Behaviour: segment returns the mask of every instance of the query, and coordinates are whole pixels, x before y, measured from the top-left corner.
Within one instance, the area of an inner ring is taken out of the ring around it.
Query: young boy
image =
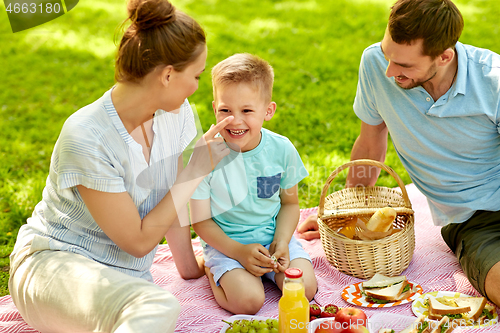
[[[265,276],[282,288],[285,268],[294,267],[302,268],[307,298],[312,301],[317,289],[317,284],[310,258],[293,235],[299,219],[298,182],[308,175],[298,153],[293,145],[287,138],[262,128],[263,122],[271,120],[276,110],[276,103],[271,101],[274,75],[272,67],[264,60],[249,54],[236,54],[217,64],[212,71],[212,79],[214,95],[213,108],[218,123],[230,115],[235,119],[220,132],[231,151],[202,182],[192,197],[190,205],[193,228],[203,241],[206,272],[215,297],[220,306],[234,314],[256,314],[264,304],[265,296],[261,276]]]

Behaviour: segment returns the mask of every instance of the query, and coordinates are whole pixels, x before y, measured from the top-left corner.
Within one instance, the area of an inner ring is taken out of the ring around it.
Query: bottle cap
[[[285,270],[285,276],[289,278],[298,278],[302,277],[303,273],[301,269],[297,268],[289,268]]]

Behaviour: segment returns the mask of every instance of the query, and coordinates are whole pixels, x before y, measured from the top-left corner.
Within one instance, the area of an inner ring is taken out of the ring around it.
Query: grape
[[[231,323],[227,322],[228,321],[222,320],[226,323],[230,325],[230,326],[225,333],[278,333],[279,320],[271,318],[267,318],[266,320],[259,320],[255,319],[249,320],[245,319],[239,320],[235,320]]]

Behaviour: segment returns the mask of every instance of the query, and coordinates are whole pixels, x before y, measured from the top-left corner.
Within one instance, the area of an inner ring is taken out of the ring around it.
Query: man
[[[388,25],[382,41],[365,49],[361,60],[357,92],[353,109],[362,122],[360,134],[354,144],[351,154],[351,160],[366,158],[384,161],[387,148],[387,138],[389,132],[397,153],[415,185],[427,197],[434,223],[441,226],[444,240],[457,256],[463,269],[473,286],[500,307],[500,161],[500,56],[488,50],[477,48],[457,42],[463,29],[463,19],[458,9],[450,0],[398,0],[392,7]],[[364,166],[351,169],[345,186],[358,186],[375,185],[379,172],[368,172]],[[316,229],[309,221],[298,230]]]

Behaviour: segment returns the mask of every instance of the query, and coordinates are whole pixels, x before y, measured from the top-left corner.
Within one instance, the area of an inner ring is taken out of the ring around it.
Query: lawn
[[[219,61],[237,52],[254,53],[268,60],[275,69],[274,101],[278,104],[277,114],[265,127],[290,138],[297,148],[310,174],[299,186],[301,208],[316,206],[324,183],[331,171],[349,160],[350,150],[359,130],[359,122],[352,110],[356,87],[359,59],[364,48],[382,39],[392,0],[329,0],[325,1],[231,0],[176,0],[173,4],[198,20],[207,31],[209,53],[206,73],[202,75],[199,90],[189,99],[195,106],[204,131],[214,122],[209,69]],[[126,15],[124,0],[84,0],[67,14],[42,26],[13,34],[10,29],[5,8],[0,5],[0,72],[2,76],[0,91],[0,265],[0,296],[9,293],[6,286],[8,261],[19,227],[24,223],[40,200],[47,175],[52,149],[65,119],[78,109],[95,100],[113,85],[115,41],[120,36],[119,27]],[[465,30],[460,41],[500,52],[497,36],[500,32],[500,11],[497,0],[456,0],[465,18]],[[411,182],[391,145],[385,162],[402,177],[405,183]],[[396,186],[395,180],[383,173],[378,183],[385,186]],[[345,174],[334,180],[336,190],[344,185]]]

